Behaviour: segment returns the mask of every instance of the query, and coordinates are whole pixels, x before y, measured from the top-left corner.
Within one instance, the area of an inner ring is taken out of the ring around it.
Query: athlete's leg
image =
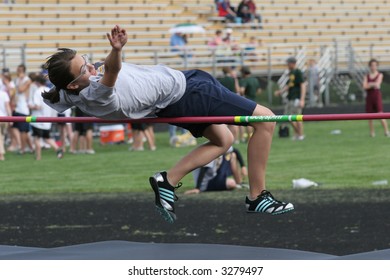
[[[225,153],[232,145],[234,141],[234,137],[226,125],[217,125],[213,124],[206,128],[202,135],[210,141],[198,147],[191,152],[179,161],[173,168],[169,170],[167,174],[167,178],[170,184],[174,186],[186,175],[195,169],[203,166],[209,163],[216,158],[221,155]]]
[[[254,132],[248,143],[248,174],[250,189],[250,198],[255,199],[266,187],[265,174],[266,176],[266,168],[269,154],[271,147],[272,139],[275,126],[275,123],[263,122],[253,123],[250,125],[254,128]],[[269,116],[273,115],[272,111],[265,107],[258,105],[255,109],[253,116]]]

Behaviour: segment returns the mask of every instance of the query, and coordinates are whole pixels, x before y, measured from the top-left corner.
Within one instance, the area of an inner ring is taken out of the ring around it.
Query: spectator
[[[9,70],[8,68],[4,68],[3,67],[2,72],[0,76],[0,91],[4,91],[7,92],[6,90],[6,86],[4,82],[5,76],[10,76]]]
[[[378,71],[379,62],[375,59],[371,59],[368,65],[371,71],[364,77],[363,86],[366,91],[366,113],[379,113],[383,112],[382,95],[380,88],[383,80],[383,74]],[[381,123],[384,129],[385,136],[390,137],[390,134],[386,120],[382,119]],[[371,137],[375,137],[375,132],[372,120],[369,120],[369,124],[370,134]]]
[[[173,52],[177,52],[181,53],[180,56],[180,57],[184,58],[185,57],[189,58],[192,57],[192,54],[188,53],[190,52],[186,47],[186,46],[188,43],[188,38],[186,34],[176,33],[172,35],[170,41],[171,51]]]
[[[237,15],[234,10],[234,9],[231,5],[229,0],[222,0],[217,3],[218,10],[218,14],[220,17],[224,17],[228,20],[235,23]]]
[[[6,72],[2,74],[0,81],[0,90],[3,91],[5,91],[9,96],[11,100],[13,98],[16,91],[16,88],[14,83],[12,80],[10,73],[9,73]]]
[[[230,27],[226,31],[226,35],[224,38],[221,30],[217,30],[215,34],[215,37],[211,39],[208,43],[209,46],[213,46],[215,51],[215,54],[217,58],[217,63],[235,63],[236,61],[234,57],[232,56],[234,55],[233,48],[237,48],[237,44],[233,41],[233,39],[231,35],[233,31]]]
[[[248,5],[249,0],[242,0],[239,5],[237,9],[237,16],[240,18],[242,23],[248,23],[252,21],[252,15],[250,9]]]
[[[197,141],[195,137],[187,130],[183,129],[181,129],[182,133],[179,135],[178,135],[175,133],[170,139],[170,145],[173,147],[178,148],[182,147],[195,146],[197,145]],[[171,130],[170,128],[170,132],[171,134]],[[175,126],[174,126],[175,128],[177,127]]]
[[[75,153],[75,147],[73,147],[73,140],[72,142],[73,136],[73,131],[71,123],[57,123],[57,125],[60,135],[60,139],[62,147],[61,148],[64,154],[66,151],[66,146],[68,142],[70,146],[70,153]],[[65,111],[66,112],[56,114],[59,117],[70,117],[71,115],[71,109],[69,109]]]
[[[313,58],[309,60],[308,79],[309,100],[311,106],[315,106],[317,103],[320,107],[322,105],[322,101],[320,97],[320,85],[319,70],[317,66],[316,62]]]
[[[240,80],[240,89],[241,95],[242,95],[251,100],[256,100],[256,98],[257,94],[261,92],[260,84],[257,78],[251,76],[251,71],[249,67],[244,65],[241,69],[241,73],[242,77]]]
[[[223,86],[227,88],[231,91],[235,93],[239,94],[240,90],[240,88],[237,76],[235,72],[232,68],[232,67],[222,67],[223,77],[218,79],[218,80]]]
[[[248,7],[251,15],[252,21],[257,20],[259,25],[259,28],[262,29],[262,19],[261,15],[257,14],[256,11],[256,5],[253,0],[248,0],[246,4]]]
[[[261,92],[261,90],[259,82],[257,78],[252,76],[251,75],[251,71],[249,67],[244,65],[241,69],[241,78],[239,83],[240,85],[240,92],[242,96],[244,96],[249,99],[255,101],[256,99],[257,94]],[[249,127],[244,128],[243,126],[241,129],[241,138],[242,142],[246,142],[250,138],[253,133],[253,131],[252,127],[247,126]],[[246,133],[244,132],[246,129]]]
[[[297,61],[294,57],[287,58],[287,67],[289,71],[289,79],[286,86],[282,89],[275,92],[275,96],[281,96],[285,92],[287,92],[287,103],[285,107],[285,115],[297,115],[302,114],[302,111],[305,105],[306,89],[306,84],[305,84],[302,72],[296,67]],[[292,126],[294,130],[294,135],[293,140],[297,140],[301,141],[305,139],[303,127],[303,122],[291,122]]]
[[[249,42],[245,45],[244,49],[245,55],[249,61],[254,62],[258,61],[257,53],[256,51],[258,47],[262,47],[264,46],[262,41],[257,39],[254,35],[249,38]]]
[[[187,191],[185,194],[197,194],[208,191],[219,191],[232,190],[242,188],[243,177],[247,177],[247,169],[243,160],[242,156],[238,150],[231,148],[226,154],[221,156],[205,166],[193,171],[194,180],[196,185],[195,189]]]
[[[50,89],[46,85],[46,80],[44,76],[39,75],[34,78],[34,82],[37,86],[35,91],[29,100],[29,107],[33,116],[40,117],[49,117],[55,115],[55,111],[45,104],[41,95],[44,91],[48,91]],[[41,138],[47,144],[54,149],[57,153],[57,158],[63,158],[63,153],[61,149],[59,149],[55,141],[50,137],[51,123],[31,123],[32,130],[32,134],[34,138],[35,150],[35,154],[36,160],[41,160]]]
[[[73,143],[71,144],[74,149],[74,153],[76,153],[77,142],[79,145],[78,153],[85,154],[95,154],[95,152],[93,148],[93,124],[91,123],[76,123],[72,141]],[[84,117],[89,116],[84,113],[77,107],[76,106],[75,115],[77,117]]]
[[[2,117],[7,116],[11,116],[12,114],[11,108],[10,105],[10,99],[8,95],[5,91],[1,90],[0,91],[0,116]],[[5,152],[5,145],[4,143],[6,130],[8,125],[8,124],[4,122],[0,123],[0,161],[4,161],[6,159],[4,158]]]
[[[170,41],[171,51],[173,52],[177,52],[182,51],[184,47],[186,44],[185,40],[182,35],[181,33],[175,33],[171,36]]]
[[[2,72],[2,79],[0,80],[1,84],[0,85],[0,91],[5,91],[8,95],[10,100],[10,104],[11,112],[13,112],[15,107],[13,102],[16,91],[15,85],[10,74],[8,69],[6,67]],[[12,125],[9,125],[7,129],[8,133],[7,132],[9,142],[11,147],[17,147],[17,142],[15,138],[12,133]]]
[[[178,128],[177,126],[173,125],[169,125],[169,131],[168,129],[169,133],[170,141],[171,145],[173,145],[172,143],[174,138],[177,136],[177,130],[179,129],[181,134],[183,134],[187,132],[188,131],[182,128]]]
[[[13,100],[15,104],[14,116],[28,116],[30,112],[28,107],[29,91],[32,82],[30,78],[26,74],[26,68],[24,64],[17,66],[17,78],[15,79],[16,93]],[[30,129],[30,125],[25,122],[18,122],[13,124],[12,134],[16,142],[17,147],[9,147],[10,151],[19,149],[20,154],[23,154],[26,150],[26,146],[28,145],[31,151],[33,150],[31,142],[29,138],[28,133]]]
[[[226,34],[224,38],[223,39],[224,44],[230,47],[232,51],[233,50],[239,50],[239,46],[235,40],[234,39],[232,35],[233,33],[233,29],[229,28],[226,29]]]
[[[219,79],[218,79],[221,84],[228,89],[233,92],[239,95],[240,95],[240,88],[237,76],[235,72],[232,68],[233,67],[223,67],[222,72],[223,70],[223,77]],[[237,145],[239,142],[239,126],[230,125],[228,126],[234,136],[235,142]]]
[[[134,123],[133,125],[132,123],[133,137],[134,141],[132,147],[128,150],[133,151],[144,151],[144,139],[145,137],[149,145],[149,147],[151,151],[155,151],[156,149],[154,131],[153,126],[149,124],[139,123]]]
[[[214,37],[208,42],[208,45],[211,46],[219,46],[224,44],[223,38],[223,34],[221,30],[217,30]]]

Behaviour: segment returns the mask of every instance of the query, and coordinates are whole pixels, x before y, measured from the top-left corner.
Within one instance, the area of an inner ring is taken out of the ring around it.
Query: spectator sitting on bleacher
[[[243,188],[243,177],[247,177],[247,168],[240,152],[236,149],[230,148],[226,154],[219,157],[207,165],[193,171],[194,180],[196,185],[194,189],[185,192],[185,194],[197,194],[208,191],[223,191]]]
[[[232,50],[239,50],[240,48],[239,44],[235,41],[233,35],[232,37],[233,30],[231,28],[227,28],[226,31],[226,35],[223,39],[224,44],[228,46]]]
[[[186,50],[186,46],[188,42],[187,36],[186,34],[176,33],[172,35],[170,41],[171,51],[174,52],[178,52],[183,53],[179,56],[182,57],[182,58],[186,56],[188,58],[192,57],[192,54],[188,53],[190,52],[187,48]]]
[[[211,46],[219,46],[224,44],[223,39],[223,34],[221,30],[217,30],[214,37],[208,42],[208,45]]]
[[[260,30],[262,27],[261,22],[262,24],[262,19],[261,15],[256,13],[256,5],[253,0],[248,0],[246,4],[248,7],[251,15],[252,21],[257,20],[259,24],[258,28],[259,26]]]
[[[236,41],[233,39],[232,34],[233,30],[231,28],[227,28],[229,29],[226,29],[226,36],[222,38],[222,44],[218,45],[217,46],[215,54],[216,54],[218,63],[222,62],[223,63],[234,63],[236,62],[235,53],[234,51],[236,51],[240,48]]]
[[[248,43],[244,46],[245,56],[250,57],[248,60],[252,62],[258,61],[256,50],[258,46],[263,46],[262,42],[258,40],[255,36],[251,36]]]
[[[224,0],[217,3],[218,10],[218,14],[220,17],[224,17],[228,20],[235,23],[237,15],[234,10],[234,9],[231,5],[229,0]]]
[[[173,52],[177,52],[182,51],[182,50],[186,44],[185,40],[182,35],[181,33],[175,33],[171,36],[170,41],[171,51]]]
[[[249,6],[246,4],[250,1],[248,0],[242,0],[239,5],[237,9],[237,16],[242,19],[241,20],[242,23],[248,23],[252,21],[252,15]]]

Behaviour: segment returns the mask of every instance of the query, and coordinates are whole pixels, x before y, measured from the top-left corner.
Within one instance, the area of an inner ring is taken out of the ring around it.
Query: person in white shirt
[[[42,92],[49,90],[46,86],[46,79],[41,75],[39,75],[34,78],[34,82],[37,87],[36,88],[29,100],[29,107],[32,116],[41,117],[46,117],[57,116],[56,112],[43,102]],[[57,151],[57,157],[62,159],[63,155],[62,149],[59,148],[54,140],[50,137],[51,123],[31,123],[33,133],[35,148],[35,152],[36,160],[41,160],[41,138],[52,148]]]
[[[8,95],[5,91],[0,90],[0,116],[2,117],[7,116],[11,116],[12,112],[11,111],[10,103],[10,99]],[[0,161],[4,161],[5,150],[4,143],[5,132],[6,132],[8,125],[7,123],[0,123]]]
[[[11,115],[14,108],[14,99],[16,88],[14,83],[12,80],[11,74],[9,73],[8,69],[3,69],[3,72],[1,77],[0,90],[5,92],[8,94],[10,101],[11,113]],[[12,129],[13,131],[13,129],[12,125],[9,125],[7,130],[8,136],[10,140],[10,145],[8,148],[9,151],[12,151],[17,150],[17,144],[16,140],[13,136]]]
[[[30,112],[28,105],[29,95],[29,89],[32,82],[30,78],[26,74],[26,68],[24,64],[17,66],[17,77],[15,80],[16,91],[15,98],[15,108],[12,116],[28,116]],[[30,128],[29,124],[25,122],[15,122],[13,126],[12,134],[17,143],[17,147],[13,147],[15,151],[20,147],[19,151],[22,155],[25,151],[28,144],[31,152],[33,149],[32,144],[30,139],[28,135]]]

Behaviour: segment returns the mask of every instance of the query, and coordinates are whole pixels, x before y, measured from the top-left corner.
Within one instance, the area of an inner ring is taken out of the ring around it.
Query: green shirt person
[[[223,77],[218,79],[219,82],[225,87],[231,91],[235,93],[239,93],[240,90],[237,77],[236,76],[236,75],[231,67],[223,67],[222,72],[223,70]]]
[[[287,84],[288,86],[288,92],[287,99],[289,100],[293,100],[297,99],[301,100],[302,91],[301,87],[304,82],[302,71],[296,68],[290,71],[289,75],[289,79]]]
[[[254,100],[256,99],[256,96],[260,89],[260,84],[257,78],[251,76],[251,72],[249,68],[250,67],[245,66],[241,68],[242,77],[240,81],[241,94],[245,96],[245,97],[249,99]]]
[[[287,91],[287,98],[288,100],[286,104],[284,114],[289,115],[300,115],[305,105],[306,89],[306,85],[303,78],[302,71],[296,68],[297,61],[295,57],[291,57],[287,59],[287,67],[289,71],[289,80],[284,88],[275,92],[275,96],[280,96]],[[303,122],[293,122],[292,124],[294,131],[294,135],[293,140],[301,141],[305,139],[303,126]]]

